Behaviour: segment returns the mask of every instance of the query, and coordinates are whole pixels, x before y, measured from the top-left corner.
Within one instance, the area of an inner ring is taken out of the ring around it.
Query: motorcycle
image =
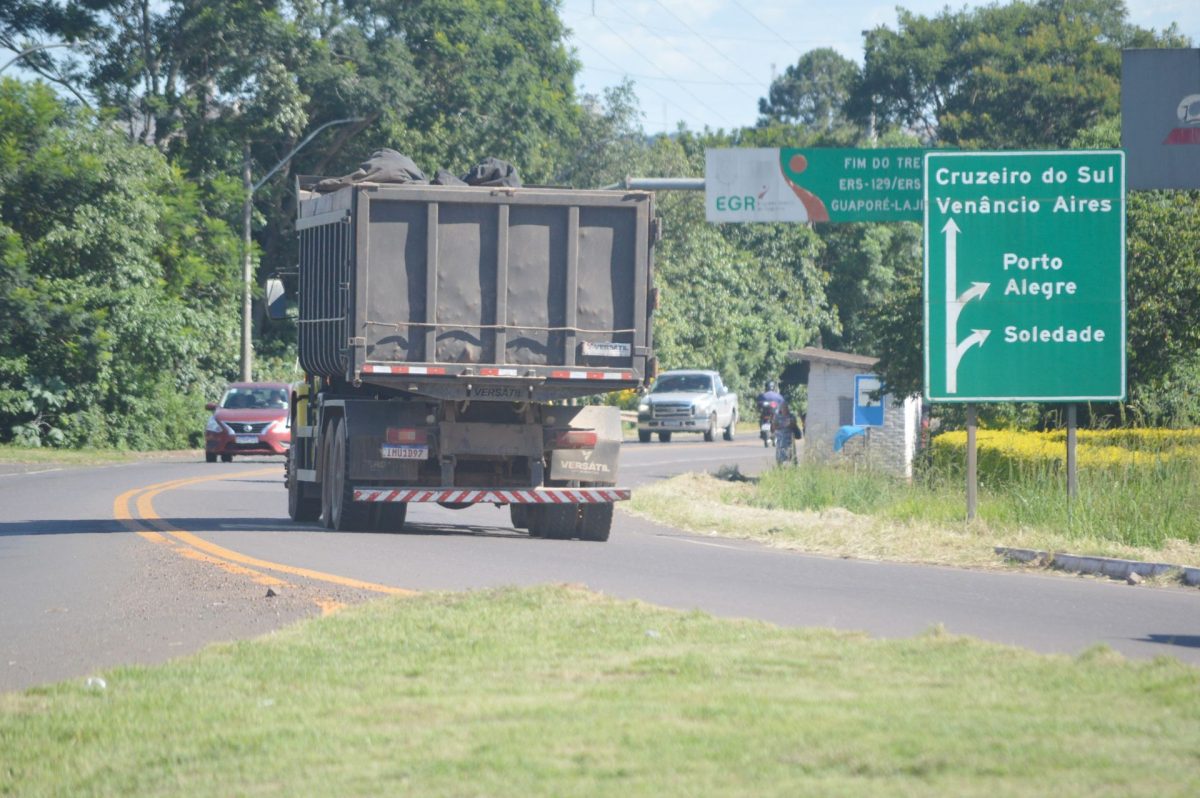
[[[758,415],[760,427],[760,437],[763,442],[764,448],[774,445],[774,436],[772,430],[772,420],[780,403],[774,400],[762,399],[758,401]]]

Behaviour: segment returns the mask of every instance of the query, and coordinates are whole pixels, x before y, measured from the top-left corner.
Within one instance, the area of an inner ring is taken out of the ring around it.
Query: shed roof
[[[806,347],[801,349],[790,351],[787,356],[789,361],[798,362],[820,363],[855,368],[871,368],[879,361],[877,357],[840,352],[812,347]]]

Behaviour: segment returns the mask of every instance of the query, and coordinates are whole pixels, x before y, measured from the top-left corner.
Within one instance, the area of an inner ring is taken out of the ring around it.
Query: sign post
[[[929,401],[966,403],[971,416],[976,402],[1028,401],[1073,403],[1083,401],[1122,401],[1125,397],[1125,159],[1121,151],[1071,151],[1067,152],[929,152],[925,160],[924,387]]]

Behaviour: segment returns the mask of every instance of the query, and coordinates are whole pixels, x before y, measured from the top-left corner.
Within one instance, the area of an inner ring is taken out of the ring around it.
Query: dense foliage
[[[18,0],[0,6],[0,46],[31,51],[22,62],[37,81],[5,81],[0,103],[0,441],[149,447],[196,443],[205,399],[236,373],[242,180],[247,165],[252,183],[280,168],[254,195],[253,250],[260,279],[295,263],[293,177],[298,174],[345,174],[380,146],[407,152],[429,173],[443,167],[459,174],[488,154],[516,163],[526,182],[594,188],[637,176],[702,175],[705,147],[949,145],[966,148],[1116,147],[1121,47],[1187,46],[1175,29],[1155,33],[1129,25],[1123,0],[1034,0],[922,16],[898,9],[897,24],[865,32],[863,66],[829,49],[812,50],[787,67],[759,104],[755,128],[646,138],[628,83],[597,97],[575,95],[576,62],[555,0],[256,0],[222,4],[187,0]],[[921,388],[921,232],[918,224],[792,225],[708,225],[699,194],[662,191],[656,200],[665,235],[654,256],[661,306],[654,326],[660,367],[714,366],[744,395],[783,372],[788,351],[807,344],[878,355],[885,380],[900,394]],[[1129,346],[1130,403],[1096,412],[1147,423],[1200,423],[1200,209],[1195,192],[1131,193],[1128,204]],[[284,326],[258,328],[256,376],[286,376],[294,362],[293,331]],[[1039,423],[1039,408],[1010,407],[989,411],[1019,423]],[[333,122],[301,150],[293,152],[314,130]]]
[[[0,392],[4,437],[26,444],[116,445],[136,448],[184,446],[203,429],[203,396],[213,394],[213,380],[236,345],[236,317],[228,313],[234,294],[236,241],[218,218],[225,209],[217,199],[205,196],[153,149],[131,145],[118,133],[64,107],[44,85],[0,82]]]

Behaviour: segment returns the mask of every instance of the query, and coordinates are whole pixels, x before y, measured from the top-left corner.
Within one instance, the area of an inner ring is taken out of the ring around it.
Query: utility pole
[[[318,134],[328,127],[342,124],[362,122],[365,118],[359,117],[334,120],[321,125],[291,150],[257,182],[252,182],[252,161],[249,141],[244,144],[243,157],[243,185],[244,193],[242,238],[243,278],[241,369],[241,381],[252,381],[252,297],[254,277],[251,251],[252,247],[251,232],[254,193],[260,188],[283,166]]]

